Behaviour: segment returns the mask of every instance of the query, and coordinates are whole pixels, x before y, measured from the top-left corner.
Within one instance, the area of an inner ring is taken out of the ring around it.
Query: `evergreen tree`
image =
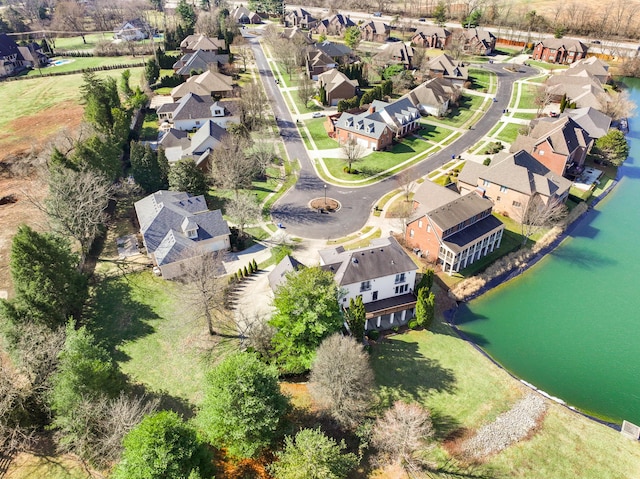
[[[357,296],[355,300],[351,297],[349,304],[349,308],[345,313],[345,319],[354,338],[359,341],[362,341],[365,333],[366,315],[366,311],[361,296]]]
[[[131,173],[136,181],[143,189],[146,193],[152,193],[168,187],[168,182],[167,173],[160,165],[158,161],[160,157],[159,153],[154,152],[149,145],[144,145],[138,142],[132,142],[130,150]]]
[[[428,269],[424,268],[422,273],[422,277],[421,277],[420,281],[416,287],[417,292],[418,291],[423,288],[427,288],[427,291],[431,291],[433,285],[434,277],[435,273],[433,269]]]
[[[160,73],[160,67],[154,58],[151,58],[147,63],[145,67],[145,77],[148,83],[152,85],[159,79]]]
[[[186,158],[179,161],[171,167],[168,176],[169,188],[174,191],[184,191],[194,195],[198,195],[205,194],[208,190],[207,180],[205,175],[202,171],[198,169],[193,159]]]

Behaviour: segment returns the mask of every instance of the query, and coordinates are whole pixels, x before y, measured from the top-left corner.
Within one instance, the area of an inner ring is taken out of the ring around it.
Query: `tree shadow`
[[[114,360],[120,362],[131,359],[117,347],[127,341],[131,341],[152,334],[155,330],[150,321],[160,319],[149,305],[141,303],[132,297],[133,287],[126,276],[121,278],[104,280],[97,284],[94,289],[94,293],[89,302],[84,316],[96,339],[102,343],[111,353]]]
[[[130,385],[130,393],[136,396],[145,397],[150,401],[158,401],[157,410],[161,411],[168,410],[175,412],[180,415],[187,421],[195,416],[195,406],[185,399],[180,397],[174,396],[163,390],[159,391],[151,391],[147,389],[145,385],[138,383],[136,384]]]

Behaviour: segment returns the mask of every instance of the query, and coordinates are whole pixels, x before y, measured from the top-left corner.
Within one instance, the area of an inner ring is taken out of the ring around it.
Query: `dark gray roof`
[[[197,131],[191,138],[191,145],[186,154],[201,154],[206,150],[201,147],[209,138],[213,138],[219,142],[221,142],[228,133],[225,129],[221,127],[212,120],[207,120]]]
[[[336,43],[326,40],[320,43],[316,43],[316,47],[321,51],[327,55],[333,58],[337,57],[348,56],[352,54],[352,50],[347,46],[343,44]]]
[[[170,128],[162,137],[159,142],[162,147],[167,148],[178,146],[188,147],[190,143],[188,137],[188,132],[181,130]]]
[[[225,235],[230,235],[230,231],[226,222],[223,218],[220,210],[209,211],[203,195],[192,197],[189,193],[161,190],[135,203],[136,212],[140,226],[140,231],[144,238],[148,253],[152,254],[160,250],[156,256],[158,264],[166,264],[180,259],[185,247],[194,247],[197,242]],[[192,239],[188,238],[183,230],[184,224],[197,225],[197,236]]]
[[[493,204],[489,199],[481,197],[474,193],[459,196],[454,200],[428,212],[429,218],[442,229],[443,232],[472,218],[488,210],[492,210]]]
[[[567,38],[546,38],[538,43],[542,43],[545,48],[558,49],[564,48],[566,51],[570,51],[586,53],[588,47],[577,39]]]
[[[177,69],[176,74],[181,75],[190,75],[192,71],[204,72],[209,69],[212,65],[217,67],[229,63],[229,54],[217,54],[216,52],[208,51],[198,50],[193,53],[188,53],[182,56],[173,66],[174,69]]]
[[[335,127],[360,134],[367,137],[378,139],[382,136],[385,130],[390,127],[380,118],[378,113],[373,115],[367,112],[359,115],[355,115],[345,112],[344,111],[335,123]]]
[[[462,230],[444,239],[443,242],[455,253],[461,252],[469,245],[477,241],[477,239],[495,230],[504,228],[503,224],[499,219],[492,215],[490,215],[466,227]],[[465,196],[479,197],[473,193]]]
[[[296,271],[305,267],[305,265],[296,260],[293,256],[288,255],[283,258],[269,274],[268,278],[270,286],[273,292],[286,280],[286,275],[290,272]]]
[[[341,286],[352,284],[405,272],[414,271],[418,269],[416,265],[393,237],[375,239],[371,242],[370,246],[353,250],[346,251],[341,247],[319,251],[323,265],[322,268],[334,273],[337,284]]]
[[[0,58],[14,55],[18,55],[18,46],[14,40],[5,33],[0,33]]]
[[[193,93],[189,93],[173,104],[169,103],[163,105],[156,111],[159,113],[173,112],[173,121],[193,119],[205,119],[213,117],[212,108],[221,107],[224,109],[224,105],[218,102],[214,102],[212,98],[207,96],[200,96]]]

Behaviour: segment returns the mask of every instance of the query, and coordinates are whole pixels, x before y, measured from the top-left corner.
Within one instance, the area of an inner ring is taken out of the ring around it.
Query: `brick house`
[[[535,60],[540,60],[550,63],[567,64],[571,64],[586,57],[588,47],[577,39],[565,38],[549,38],[541,41],[536,44],[533,51],[532,56]]]
[[[326,101],[329,105],[334,106],[338,104],[339,100],[351,98],[356,95],[358,84],[358,80],[351,80],[343,73],[335,69],[333,69],[318,75],[318,83],[320,87],[324,87],[326,95]]]
[[[392,144],[394,136],[393,132],[389,126],[382,119],[368,118],[371,112],[367,111],[361,114],[355,114],[344,112],[334,122],[330,117],[326,121],[332,123],[331,127],[332,135],[340,144],[344,144],[350,140],[354,140],[365,148],[374,151],[379,151],[384,149]]]
[[[452,81],[455,85],[462,86],[467,82],[469,77],[468,73],[468,69],[460,60],[455,60],[446,54],[442,54],[428,61],[429,73],[430,77],[444,78]]]
[[[496,42],[496,38],[490,31],[480,28],[465,28],[461,34],[461,39],[464,43],[464,49],[468,52],[480,55],[489,55],[495,51]]]
[[[226,48],[226,44],[225,40],[206,36],[203,34],[194,34],[186,37],[180,44],[180,49],[182,54],[193,53],[199,50],[217,53]]]
[[[493,205],[490,200],[474,193],[463,195],[427,180],[420,185],[414,196],[414,212],[409,218],[405,232],[406,244],[428,260],[442,265],[442,270],[449,274],[457,272],[490,253],[500,246],[504,227],[503,223],[492,214]]]
[[[312,16],[309,12],[302,8],[298,7],[289,11],[285,14],[284,21],[286,27],[298,27],[306,29],[314,28],[317,24],[318,20]]]
[[[549,201],[565,203],[572,183],[568,180],[550,170],[531,155],[525,151],[519,151],[513,154],[502,154],[496,155],[489,166],[471,162],[467,162],[458,177],[458,188],[462,194],[473,194],[478,193],[493,202],[494,211],[503,215],[520,220],[529,201],[536,195],[546,205]]]
[[[442,117],[446,115],[450,104],[451,98],[458,95],[461,88],[453,84],[450,80],[442,78],[432,78],[419,85],[400,98],[408,98],[415,107],[424,115],[430,115],[438,117]]]
[[[513,153],[522,150],[526,151],[550,170],[561,176],[574,177],[582,171],[586,156],[595,141],[570,117],[560,118],[542,118],[532,121],[532,129],[528,136],[519,134],[509,150]]]
[[[405,324],[413,317],[416,300],[414,293],[417,266],[393,237],[373,239],[369,246],[353,250],[345,250],[342,246],[320,251],[320,265],[323,270],[333,272],[335,280],[340,289],[345,292],[341,299],[341,306],[346,309],[351,299],[361,296],[366,310],[365,330],[384,330]]]
[[[411,45],[427,48],[435,48],[444,49],[451,43],[451,32],[441,27],[435,26],[425,26],[417,29],[411,40]]]
[[[386,66],[394,64],[402,64],[406,69],[410,69],[413,67],[412,60],[415,52],[413,47],[407,45],[403,42],[397,42],[388,44],[386,48],[378,53],[372,58],[377,65]]]
[[[332,16],[321,20],[313,29],[314,33],[322,35],[327,35],[342,36],[347,28],[354,27],[357,25],[347,16],[342,14],[336,14]]]
[[[307,51],[305,61],[308,74],[312,80],[317,80],[319,75],[337,67],[337,62],[314,46]]]
[[[367,41],[383,43],[386,42],[390,35],[391,27],[387,24],[381,21],[375,20],[369,21],[360,25],[361,37],[362,40]]]

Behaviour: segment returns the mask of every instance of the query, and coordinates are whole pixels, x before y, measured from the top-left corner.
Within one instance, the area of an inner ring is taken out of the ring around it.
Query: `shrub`
[[[483,161],[483,165],[488,166],[489,166],[491,162],[491,158],[488,158],[488,157]]]
[[[408,324],[409,329],[413,330],[417,329],[418,325],[418,324],[417,320],[413,319],[409,321]]]
[[[368,338],[371,340],[378,340],[380,336],[380,331],[375,329],[368,332]]]

